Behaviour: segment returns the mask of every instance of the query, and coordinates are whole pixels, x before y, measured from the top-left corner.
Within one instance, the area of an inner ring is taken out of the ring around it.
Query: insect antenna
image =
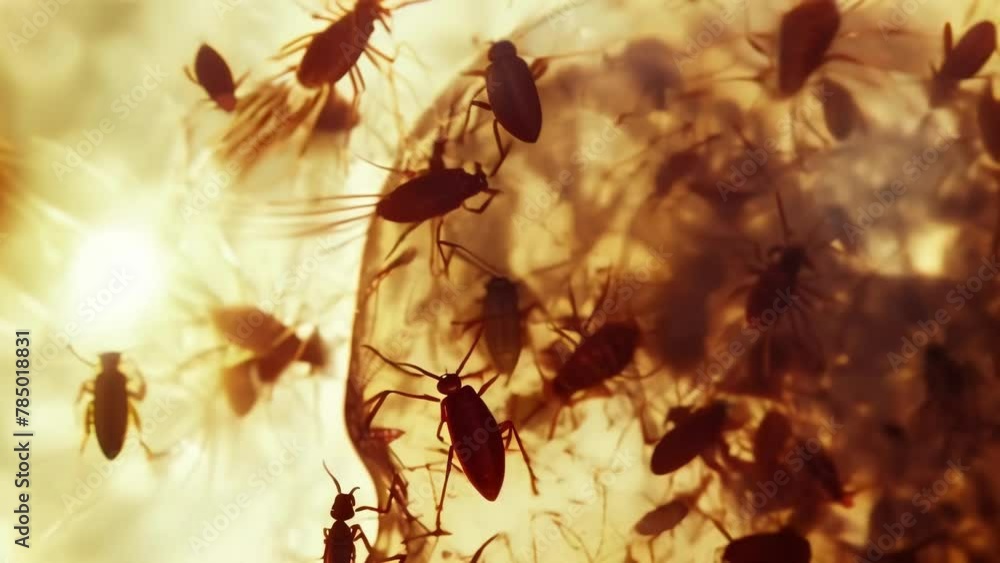
[[[67,344],[67,349],[79,360],[90,367],[97,368],[97,364],[93,362],[89,361],[84,358],[73,348],[71,344]]]
[[[459,244],[444,240],[440,240],[439,245],[455,248],[466,261],[476,266],[487,273],[495,277],[504,277],[497,269],[484,259],[480,257],[467,248]],[[449,257],[445,265],[450,262],[451,257]],[[453,251],[452,256],[456,253]]]
[[[466,355],[463,359],[455,373],[456,375],[460,375],[464,368],[467,362],[471,356],[481,338],[485,328],[481,328],[478,333],[476,338],[473,344],[470,348]]]
[[[437,380],[441,380],[441,376],[432,373],[421,367],[411,363],[403,362],[397,362],[389,359],[373,347],[366,344],[361,347],[369,350],[386,363],[402,372],[412,376],[420,377],[421,375],[429,377]],[[416,370],[416,373],[409,370]]]
[[[324,459],[322,463],[326,472],[330,476],[334,483],[336,487],[338,494],[342,494],[342,490],[340,485],[338,481],[326,465]]]

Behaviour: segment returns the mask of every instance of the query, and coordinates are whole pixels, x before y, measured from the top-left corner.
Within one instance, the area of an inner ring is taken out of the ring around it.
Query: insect
[[[852,494],[846,492],[839,476],[836,466],[825,450],[821,448],[805,461],[805,468],[818,482],[826,493],[835,501],[846,507],[853,506]],[[800,447],[805,447],[805,442],[800,442]]]
[[[300,107],[287,112],[288,90],[263,88],[260,96],[253,95],[255,103],[249,104],[244,118],[255,121],[259,125],[270,122],[280,112],[277,120],[283,129],[293,131],[306,121],[317,107],[323,108],[334,87],[345,75],[349,76],[354,93],[353,106],[358,106],[360,93],[365,89],[364,79],[357,64],[363,54],[378,68],[380,59],[391,64],[395,60],[369,43],[377,20],[386,31],[390,31],[386,18],[394,11],[406,6],[427,1],[423,0],[410,0],[389,8],[380,0],[359,0],[353,8],[333,17],[314,13],[313,18],[330,22],[326,29],[298,37],[282,46],[275,58],[282,59],[304,50],[301,60],[279,73],[274,80],[294,72],[298,85],[317,92]],[[305,138],[309,139],[319,120],[317,116]],[[303,143],[300,154],[306,150],[308,143]]]
[[[569,293],[574,331],[583,336],[578,345],[573,338],[562,329],[557,329],[560,336],[576,346],[559,368],[554,379],[544,381],[545,394],[557,398],[558,404],[549,429],[549,438],[553,437],[563,409],[569,407],[572,416],[572,406],[578,393],[607,394],[609,390],[603,385],[607,380],[620,374],[631,364],[641,336],[641,329],[633,317],[623,321],[606,321],[591,333],[587,333],[598,313],[603,313],[600,307],[607,297],[611,286],[611,277],[609,276],[590,316],[584,323],[580,321],[572,288]],[[543,402],[526,420],[531,418],[547,405]]]
[[[440,431],[447,425],[451,441],[448,453],[445,477],[437,513],[436,530],[440,531],[440,520],[453,461],[457,450],[461,468],[475,489],[487,500],[492,502],[497,498],[502,487],[505,474],[505,453],[510,444],[511,438],[515,439],[530,475],[532,491],[538,495],[537,480],[517,430],[510,421],[498,422],[481,397],[498,378],[498,374],[481,386],[478,392],[468,385],[463,385],[461,373],[483,334],[480,330],[475,341],[455,372],[437,375],[410,363],[396,362],[387,358],[370,345],[362,345],[387,364],[405,374],[418,377],[425,376],[436,380],[438,393],[445,395],[443,399],[426,394],[420,395],[391,390],[381,391],[364,403],[373,405],[366,419],[366,427],[370,425],[387,398],[391,395],[441,403],[441,420],[437,430],[437,439],[444,441]]]
[[[929,85],[929,100],[931,107],[939,107],[952,98],[957,90],[960,82],[973,77],[983,68],[997,48],[996,27],[992,22],[984,20],[972,26],[959,40],[957,44],[953,44],[953,34],[951,24],[946,22],[943,29],[943,51],[944,59],[940,68],[931,67],[932,76]]]
[[[114,460],[123,448],[130,418],[140,434],[138,440],[150,459],[161,456],[152,451],[141,436],[141,420],[130,398],[139,401],[145,399],[146,389],[145,379],[137,369],[139,386],[135,389],[128,389],[128,377],[120,370],[121,352],[106,352],[99,354],[100,366],[84,359],[70,346],[69,351],[82,362],[98,370],[96,378],[82,383],[77,399],[78,403],[87,393],[93,397],[87,407],[84,424],[85,432],[80,451],[83,451],[92,430],[96,434],[99,445],[107,460]]]
[[[530,66],[520,57],[514,44],[507,39],[492,44],[488,52],[489,66],[484,70],[468,71],[467,75],[485,77],[486,84],[476,91],[467,110],[463,133],[467,127],[473,106],[494,112],[493,131],[500,157],[493,170],[494,174],[506,158],[508,152],[502,145],[499,129],[500,124],[512,135],[523,142],[534,143],[538,140],[542,126],[542,109],[536,81],[548,68],[548,58],[538,58]],[[475,100],[486,89],[489,103]]]
[[[184,67],[184,72],[190,80],[204,89],[208,96],[219,108],[228,113],[233,112],[237,106],[236,90],[245,79],[247,74],[234,81],[233,75],[226,61],[217,51],[207,44],[203,43],[199,48],[195,58],[194,71],[189,67]]]
[[[523,317],[533,306],[521,311],[517,284],[507,277],[500,275],[498,270],[460,244],[442,240],[441,244],[461,251],[472,263],[491,276],[486,285],[486,294],[483,299],[481,317],[470,321],[456,321],[456,324],[469,326],[482,323],[488,352],[495,368],[502,374],[512,374],[517,364],[524,345],[524,332]]]
[[[353,519],[356,512],[365,511],[372,511],[382,514],[389,513],[395,493],[390,487],[390,495],[388,503],[385,509],[369,506],[355,507],[354,492],[360,489],[356,487],[347,493],[343,493],[339,483],[324,462],[323,467],[334,482],[337,490],[337,494],[331,507],[330,515],[334,520],[332,527],[324,529],[325,550],[322,563],[354,563],[356,559],[356,549],[354,544],[360,537],[370,555],[373,549],[371,544],[359,524],[348,525],[347,521]],[[379,560],[383,563],[390,561],[406,562],[406,554],[401,554]]]
[[[822,102],[825,123],[830,134],[838,141],[843,141],[854,132],[859,130],[864,131],[867,127],[865,117],[850,91],[838,82],[828,78],[823,78],[819,83],[819,89],[823,93]]]
[[[809,563],[811,559],[811,546],[807,539],[791,529],[784,529],[777,532],[753,534],[730,541],[723,553],[722,559],[723,563],[769,563],[773,561],[781,561],[785,563]]]
[[[719,444],[728,421],[729,405],[722,401],[716,401],[682,417],[671,430],[666,433],[655,446],[651,459],[651,469],[656,476],[669,474],[683,467],[710,448]]]
[[[753,448],[754,462],[762,472],[772,472],[775,467],[781,463],[780,459],[786,452],[793,435],[791,424],[788,418],[779,411],[771,410],[764,417],[759,424],[753,440]]]
[[[700,485],[695,490],[678,496],[664,505],[659,506],[643,515],[633,528],[636,533],[650,538],[649,547],[651,561],[657,561],[653,551],[653,541],[659,536],[672,530],[685,520],[692,510],[696,510],[695,504],[710,484],[710,479],[703,479]]]
[[[983,146],[989,156],[995,164],[1000,165],[1000,101],[994,97],[992,83],[988,82],[981,95],[977,107],[977,121]]]

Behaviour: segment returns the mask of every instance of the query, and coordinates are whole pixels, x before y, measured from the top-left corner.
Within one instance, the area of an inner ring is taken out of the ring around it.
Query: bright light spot
[[[913,233],[911,240],[909,253],[913,263],[913,267],[916,272],[927,275],[937,275],[943,271],[943,263],[947,249],[955,248],[954,241],[959,232],[951,228],[940,227],[938,228],[931,228]]]
[[[68,316],[88,330],[94,325],[109,326],[124,330],[141,320],[143,312],[160,292],[163,279],[161,253],[159,246],[153,238],[146,233],[132,229],[109,229],[91,236],[80,246],[70,278],[71,310]]]

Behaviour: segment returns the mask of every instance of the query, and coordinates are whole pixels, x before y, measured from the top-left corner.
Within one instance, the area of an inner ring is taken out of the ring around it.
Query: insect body
[[[354,492],[359,489],[356,487],[347,493],[343,493],[339,483],[324,463],[324,468],[333,480],[337,489],[337,495],[331,507],[330,515],[334,520],[333,526],[324,529],[325,549],[322,563],[354,563],[356,559],[356,549],[354,545],[357,539],[361,539],[370,554],[373,548],[359,524],[350,525],[346,522],[352,519],[356,512],[367,510],[384,514],[388,512],[395,494],[391,492],[388,505],[385,509],[367,506],[355,508]],[[383,562],[394,561],[405,562],[406,555],[401,554],[381,560]]]
[[[87,407],[84,425],[85,432],[81,447],[82,453],[92,430],[96,433],[99,445],[106,458],[112,460],[116,458],[123,448],[130,417],[135,424],[137,429],[141,433],[141,421],[130,399],[143,400],[146,392],[146,382],[139,373],[139,387],[133,390],[128,388],[128,377],[120,370],[121,352],[106,352],[99,355],[100,364],[98,373],[95,379],[83,383],[78,394],[77,402],[82,399],[85,393],[91,394],[93,398]],[[150,449],[140,435],[139,442],[149,458],[158,457]],[[70,348],[73,353],[82,361],[93,367],[99,366],[86,361]]]
[[[1000,165],[1000,100],[995,99],[992,87],[992,83],[988,83],[984,89],[977,106],[977,118],[982,144],[989,156],[996,165]]]
[[[725,549],[722,558],[723,563],[768,563],[779,561],[786,563],[809,563],[811,559],[811,547],[808,541],[796,532],[789,530],[783,530],[778,532],[756,534],[739,538],[730,542]]]
[[[224,58],[214,49],[206,44],[202,44],[197,51],[193,73],[189,67],[184,68],[185,73],[190,80],[203,88],[210,98],[219,108],[228,113],[234,111],[237,105],[236,90],[245,78],[246,75],[235,81],[228,65]]]
[[[517,431],[509,420],[498,423],[481,396],[495,382],[499,375],[486,382],[477,392],[470,386],[462,384],[460,374],[482,335],[481,330],[474,344],[455,372],[438,376],[412,364],[392,361],[370,346],[364,346],[389,365],[409,375],[424,376],[437,380],[437,390],[445,397],[441,399],[428,395],[416,395],[393,390],[382,391],[365,402],[374,404],[365,424],[369,426],[389,394],[401,395],[409,398],[441,403],[441,420],[437,434],[440,440],[442,428],[447,425],[451,441],[448,453],[446,473],[438,510],[436,530],[440,531],[440,520],[447,487],[456,451],[463,471],[475,489],[489,502],[498,498],[505,476],[505,453],[512,437],[516,440],[530,475],[533,493],[537,494],[536,478]]]
[[[835,463],[824,450],[820,449],[805,462],[806,469],[815,478],[826,493],[835,501],[847,507],[853,506],[852,495],[846,491],[840,478]],[[804,442],[799,445],[805,447]]]
[[[718,401],[692,412],[680,420],[675,427],[665,434],[654,448],[651,459],[651,471],[657,475],[665,475],[680,469],[711,447],[719,443],[727,422],[728,404]]]
[[[839,83],[829,79],[825,79],[820,82],[820,88],[823,94],[823,106],[824,118],[827,128],[832,136],[839,141],[845,140],[853,132],[866,127],[865,119],[851,92]]]
[[[467,126],[472,107],[476,106],[494,112],[493,132],[501,156],[494,170],[498,169],[506,157],[507,152],[501,144],[498,124],[502,125],[514,137],[524,142],[533,143],[538,140],[542,125],[542,109],[536,81],[547,69],[547,60],[539,57],[530,67],[518,54],[515,45],[506,39],[491,45],[488,54],[490,65],[484,70],[467,73],[486,77],[486,84],[476,92],[470,105],[463,131]],[[474,99],[485,88],[490,103],[485,103]]]
[[[953,45],[953,35],[950,23],[946,23],[943,30],[943,48],[944,60],[939,68],[931,67],[932,75],[929,87],[930,107],[937,107],[948,101],[955,93],[961,81],[974,77],[988,61],[997,47],[996,25],[989,21],[981,21],[973,26],[962,36],[957,44]]]

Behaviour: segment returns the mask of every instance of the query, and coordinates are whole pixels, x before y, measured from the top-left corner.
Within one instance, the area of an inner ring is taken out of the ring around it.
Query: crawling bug
[[[100,366],[84,359],[70,347],[69,350],[82,362],[98,370],[95,379],[82,383],[77,399],[78,403],[87,392],[94,397],[87,407],[84,424],[85,432],[80,451],[83,451],[92,430],[96,433],[98,442],[103,453],[108,460],[114,460],[122,450],[127,432],[130,417],[140,434],[138,440],[150,460],[163,454],[155,454],[143,440],[140,417],[130,399],[140,401],[145,398],[146,384],[142,374],[137,370],[139,385],[137,389],[128,389],[128,377],[120,370],[121,352],[107,352],[99,354]]]
[[[695,505],[710,483],[710,479],[703,479],[700,485],[695,490],[678,496],[664,505],[659,506],[643,515],[633,528],[636,533],[650,538],[649,545],[651,562],[657,560],[653,551],[653,541],[659,536],[672,530],[685,520],[691,511],[697,509]]]
[[[863,131],[867,127],[864,115],[858,106],[852,93],[839,83],[828,78],[824,78],[819,83],[820,91],[823,92],[822,103],[825,123],[830,134],[838,141],[843,141],[854,132],[859,130]]]
[[[495,368],[502,374],[512,374],[517,364],[524,345],[524,332],[523,317],[531,308],[520,310],[518,287],[510,278],[498,274],[498,270],[461,245],[447,241],[441,241],[441,245],[460,250],[478,267],[491,276],[486,285],[486,294],[483,300],[481,317],[470,321],[457,321],[457,324],[469,326],[482,323],[488,352]]]
[[[476,91],[467,111],[463,132],[467,128],[473,105],[494,113],[493,131],[500,157],[493,171],[498,170],[508,154],[500,139],[499,124],[515,137],[523,142],[534,143],[538,140],[542,126],[542,109],[536,81],[547,70],[548,58],[538,58],[529,66],[518,54],[515,45],[508,39],[492,44],[488,52],[489,65],[485,70],[469,71],[468,75],[485,77],[486,84]],[[489,104],[474,99],[486,89]]]
[[[977,107],[977,120],[982,144],[989,156],[995,164],[1000,165],[1000,101],[994,97],[992,83],[988,82],[981,95]]]
[[[304,50],[301,60],[278,74],[275,79],[294,72],[297,81],[303,88],[318,91],[299,108],[283,116],[283,128],[294,130],[311,116],[317,107],[323,108],[335,85],[346,75],[350,78],[354,93],[353,105],[358,106],[360,93],[366,87],[357,63],[363,53],[375,66],[380,66],[377,57],[390,64],[395,60],[368,43],[378,21],[388,33],[389,27],[386,19],[394,11],[408,5],[420,3],[428,0],[409,0],[391,8],[384,6],[382,0],[359,0],[352,9],[346,10],[336,18],[314,13],[313,18],[330,22],[325,29],[296,38],[282,46],[275,58],[282,59]],[[259,124],[269,122],[278,110],[285,111],[288,91],[264,88],[259,96],[253,94],[253,103],[247,102],[246,118]],[[317,117],[306,136],[307,140],[318,123]],[[303,142],[302,153],[309,145]]]
[[[770,563],[774,561],[781,561],[785,563],[809,563],[811,559],[811,546],[807,539],[790,529],[785,529],[777,532],[753,534],[730,541],[723,553],[722,559],[723,563]]]
[[[929,85],[929,99],[931,107],[938,107],[950,100],[957,90],[960,82],[973,77],[983,68],[997,47],[996,25],[989,21],[981,21],[970,28],[959,40],[957,44],[953,44],[953,36],[951,24],[946,22],[943,29],[943,51],[944,59],[940,68],[931,67],[932,76]]]
[[[234,111],[237,106],[236,90],[245,79],[247,74],[234,81],[233,75],[226,61],[217,51],[207,44],[201,44],[195,57],[194,70],[189,67],[184,67],[184,72],[190,80],[204,89],[208,96],[219,108],[228,113]]]
[[[340,484],[324,462],[323,467],[334,482],[337,490],[337,494],[331,507],[330,515],[334,520],[333,526],[324,529],[325,550],[322,563],[354,563],[356,559],[356,549],[354,545],[357,539],[361,538],[370,555],[373,548],[364,532],[358,524],[348,525],[347,521],[352,519],[356,512],[368,510],[383,514],[389,513],[395,493],[390,487],[390,496],[386,508],[382,509],[376,507],[366,506],[355,508],[354,492],[360,489],[356,487],[347,493],[343,493]],[[406,555],[401,554],[379,560],[382,563],[390,561],[406,562]]]
[[[721,401],[716,401],[685,416],[668,432],[660,440],[654,448],[651,459],[651,470],[656,475],[666,475],[683,467],[710,448],[719,444],[728,421],[729,404]]]
[[[497,498],[502,487],[505,474],[505,453],[512,438],[516,440],[530,476],[533,494],[538,494],[537,480],[517,430],[510,421],[498,423],[481,396],[498,378],[499,374],[483,384],[477,393],[471,386],[462,384],[461,373],[483,334],[480,330],[475,341],[455,372],[436,375],[416,365],[390,360],[371,346],[363,345],[387,364],[407,375],[429,377],[436,380],[438,392],[444,395],[443,399],[425,394],[419,395],[392,390],[385,390],[368,399],[365,404],[374,403],[365,423],[368,428],[389,395],[399,395],[409,398],[441,403],[441,420],[437,430],[437,438],[443,442],[441,431],[446,424],[452,441],[448,453],[445,478],[437,511],[436,531],[441,532],[440,522],[447,486],[457,448],[461,468],[475,489],[487,500],[492,502]],[[485,431],[485,438],[480,437],[479,431]]]
[[[575,344],[575,348],[558,369],[554,379],[544,381],[545,394],[556,398],[559,402],[549,427],[549,438],[553,437],[563,409],[569,407],[571,411],[578,393],[595,394],[607,394],[608,390],[603,383],[622,373],[632,361],[641,338],[641,329],[633,317],[623,321],[607,321],[590,334],[586,334],[585,328],[591,325],[610,289],[611,279],[610,275],[590,316],[584,323],[580,321],[572,289],[570,296],[575,331],[584,337],[578,344],[563,330],[557,329],[561,336]],[[544,402],[528,419],[545,407]]]

